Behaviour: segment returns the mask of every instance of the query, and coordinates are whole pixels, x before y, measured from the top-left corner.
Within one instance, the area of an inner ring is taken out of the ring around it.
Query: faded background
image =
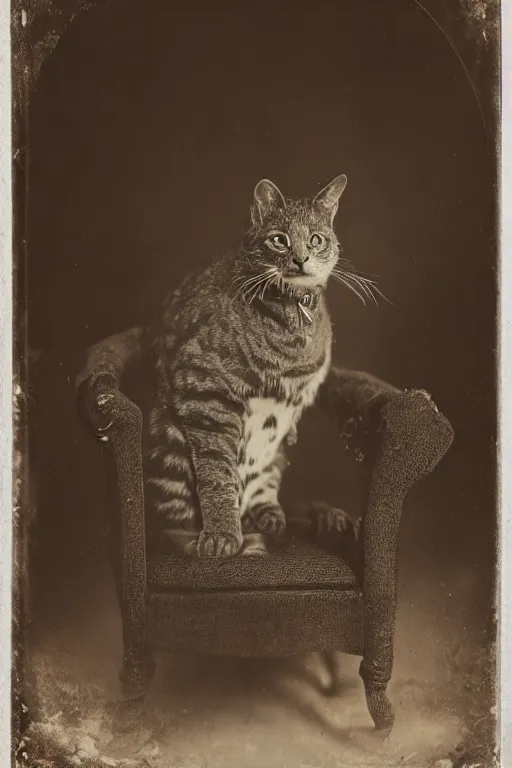
[[[328,290],[336,337],[335,362],[345,366],[365,369],[401,387],[427,389],[455,428],[455,444],[438,469],[411,494],[405,508],[402,541],[402,598],[396,654],[404,678],[428,656],[421,674],[427,680],[447,680],[441,657],[453,644],[492,629],[496,517],[495,499],[496,205],[492,72],[484,57],[478,66],[479,103],[460,61],[437,27],[413,1],[320,3],[278,4],[125,2],[85,13],[69,27],[43,68],[29,111],[30,184],[28,191],[28,331],[30,347],[43,352],[29,373],[31,484],[37,510],[35,545],[31,563],[33,644],[39,654],[89,654],[115,678],[121,654],[115,605],[97,603],[109,590],[104,521],[105,462],[100,450],[75,415],[74,382],[88,345],[107,335],[148,321],[168,290],[176,286],[188,269],[235,245],[246,224],[253,187],[261,177],[271,177],[288,197],[311,196],[336,174],[346,172],[349,182],[335,222],[344,254],[365,272],[379,275],[379,286],[392,303],[365,307],[337,283]],[[287,485],[287,495],[345,502],[336,437],[326,420],[312,415],[302,431],[301,443]],[[104,633],[104,655],[96,637]]]

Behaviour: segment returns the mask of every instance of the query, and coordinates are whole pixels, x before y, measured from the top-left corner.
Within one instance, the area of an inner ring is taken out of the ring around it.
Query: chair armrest
[[[130,658],[125,658],[125,667],[130,667],[135,696],[140,690],[147,672],[144,664],[139,661],[146,658],[145,615],[146,575],[145,509],[144,502],[142,449],[142,416],[140,408],[120,391],[121,379],[126,366],[140,353],[141,328],[111,337],[89,348],[85,370],[77,378],[78,394],[89,421],[100,440],[111,447],[117,479],[119,511],[116,522],[119,538],[115,543],[118,565],[116,577],[123,617],[124,644]],[[140,668],[138,676],[133,673],[133,667]]]
[[[354,421],[356,426],[365,433],[379,425],[381,421],[381,408],[396,395],[400,394],[401,390],[365,372],[355,371],[332,367],[320,391],[320,402],[326,407],[335,412],[340,424],[343,428],[347,426],[348,422]]]
[[[143,331],[142,327],[137,327],[122,333],[113,335],[95,344],[88,349],[87,354],[86,364],[82,372],[77,376],[76,385],[78,390],[82,390],[86,381],[89,390],[119,387],[124,373],[128,365],[141,356]]]
[[[363,555],[364,648],[360,672],[365,684],[369,708],[378,728],[388,729],[392,724],[393,712],[384,692],[392,672],[397,586],[397,554],[402,505],[408,493],[417,482],[431,472],[448,450],[453,440],[453,431],[449,422],[437,408],[428,394],[421,390],[401,391],[367,374],[332,369],[322,392],[322,401],[334,409],[344,429],[349,420],[367,437],[365,449],[370,442],[370,451],[366,455],[369,465],[367,496],[361,531]]]

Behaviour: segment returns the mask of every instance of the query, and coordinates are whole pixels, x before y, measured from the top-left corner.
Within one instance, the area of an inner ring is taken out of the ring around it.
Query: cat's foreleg
[[[216,407],[215,416],[209,415],[185,424],[184,433],[191,452],[195,473],[203,528],[198,538],[197,547],[198,555],[202,557],[213,557],[230,556],[236,554],[242,546],[243,540],[240,517],[240,483],[237,467],[237,452],[242,432],[242,423],[234,413],[226,413],[220,416]]]

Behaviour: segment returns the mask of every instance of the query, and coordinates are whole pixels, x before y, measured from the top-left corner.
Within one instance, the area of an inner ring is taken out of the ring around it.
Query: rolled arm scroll
[[[330,371],[320,393],[322,403],[336,413],[341,425],[352,419],[356,419],[361,428],[365,431],[379,424],[381,420],[381,411],[383,406],[396,395],[400,394],[400,390],[370,374],[333,367]]]
[[[96,401],[99,395],[111,395],[119,389],[123,375],[128,365],[141,355],[141,345],[143,333],[143,328],[133,328],[128,331],[108,337],[94,345],[88,350],[85,368],[79,375],[76,382],[79,396],[83,396],[87,417],[94,428],[104,426],[104,418],[109,408],[103,406],[110,398],[101,397],[99,405]]]

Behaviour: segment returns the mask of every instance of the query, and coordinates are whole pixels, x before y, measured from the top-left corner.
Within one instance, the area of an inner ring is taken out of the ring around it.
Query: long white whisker
[[[270,285],[274,282],[276,274],[276,270],[274,269],[271,274],[267,277],[263,284],[261,288],[260,294],[260,298],[263,299],[264,297],[265,292]]]
[[[374,291],[386,301],[390,304],[392,303],[382,292],[376,285],[375,281],[369,279],[360,275],[357,275],[358,282],[366,284],[372,292]]]
[[[369,279],[373,282],[374,280],[379,279],[380,276],[376,274],[369,274],[361,273],[356,267],[353,261],[344,258],[340,258],[335,266],[335,270],[349,272],[355,274],[364,279]]]
[[[262,277],[258,282],[253,285],[245,292],[243,296],[244,300],[249,296],[248,303],[250,304],[256,296],[261,289],[261,287],[265,282],[266,278]]]
[[[242,281],[235,294],[235,297],[239,293],[243,291],[245,292],[255,284],[259,283],[263,279],[274,271],[274,268],[270,269],[270,268],[262,273],[248,277],[248,278],[243,277]],[[240,281],[240,278],[237,279]]]
[[[254,291],[257,292],[259,286],[264,280],[264,278],[261,278],[258,282],[248,287],[242,294],[242,298],[245,302],[246,301],[248,296],[250,296]]]
[[[362,280],[356,275],[348,273],[345,273],[345,277],[349,280],[351,280],[357,284],[367,296],[377,304],[376,299],[369,286],[366,282]]]
[[[262,289],[263,289],[268,278],[266,277],[261,280],[260,282],[253,286],[244,294],[244,298],[249,297],[247,304],[251,304],[258,294],[261,294]]]
[[[375,280],[358,273],[354,270],[348,271],[337,268],[333,269],[333,275],[343,276],[347,280],[355,282],[375,303],[378,307],[378,302],[375,295],[376,293],[388,303],[393,304],[377,286]]]
[[[271,270],[265,270],[264,272],[260,272],[259,271],[257,275],[252,275],[249,277],[243,277],[241,278],[243,282],[244,285],[250,285],[253,283],[257,282],[263,275],[267,275],[270,271]]]
[[[263,299],[266,290],[274,280],[275,279],[275,275],[273,274],[268,277],[261,290],[261,299]]]
[[[363,295],[360,294],[355,287],[341,276],[341,275],[333,273],[333,277],[348,288],[362,301],[363,305],[367,305]]]
[[[373,286],[372,289],[376,291],[385,301],[391,305],[393,305],[393,302],[384,294],[380,290],[377,286]]]
[[[266,276],[272,273],[273,273],[274,269],[270,268],[261,273],[256,274],[258,275],[253,276],[247,280],[247,284],[250,284],[257,281],[262,277]]]
[[[375,281],[360,274],[356,272],[352,271],[342,271],[342,275],[343,274],[348,277],[351,277],[365,283],[366,284],[371,285],[375,285]]]
[[[254,295],[257,295],[258,290],[262,283],[264,283],[270,276],[269,271],[262,274],[260,274],[256,280],[251,280],[251,285],[247,287],[242,296],[245,301],[246,297],[254,292]]]
[[[263,272],[259,272],[255,274],[249,276],[245,275],[238,276],[237,280],[246,280],[249,282],[256,280],[264,274],[267,274],[274,270],[274,267],[272,267],[268,266],[267,269],[263,270]]]
[[[362,289],[365,294],[371,298],[368,287],[363,282],[359,282],[357,276],[352,273],[343,271],[337,271],[336,274],[346,280],[351,281],[357,284]]]

